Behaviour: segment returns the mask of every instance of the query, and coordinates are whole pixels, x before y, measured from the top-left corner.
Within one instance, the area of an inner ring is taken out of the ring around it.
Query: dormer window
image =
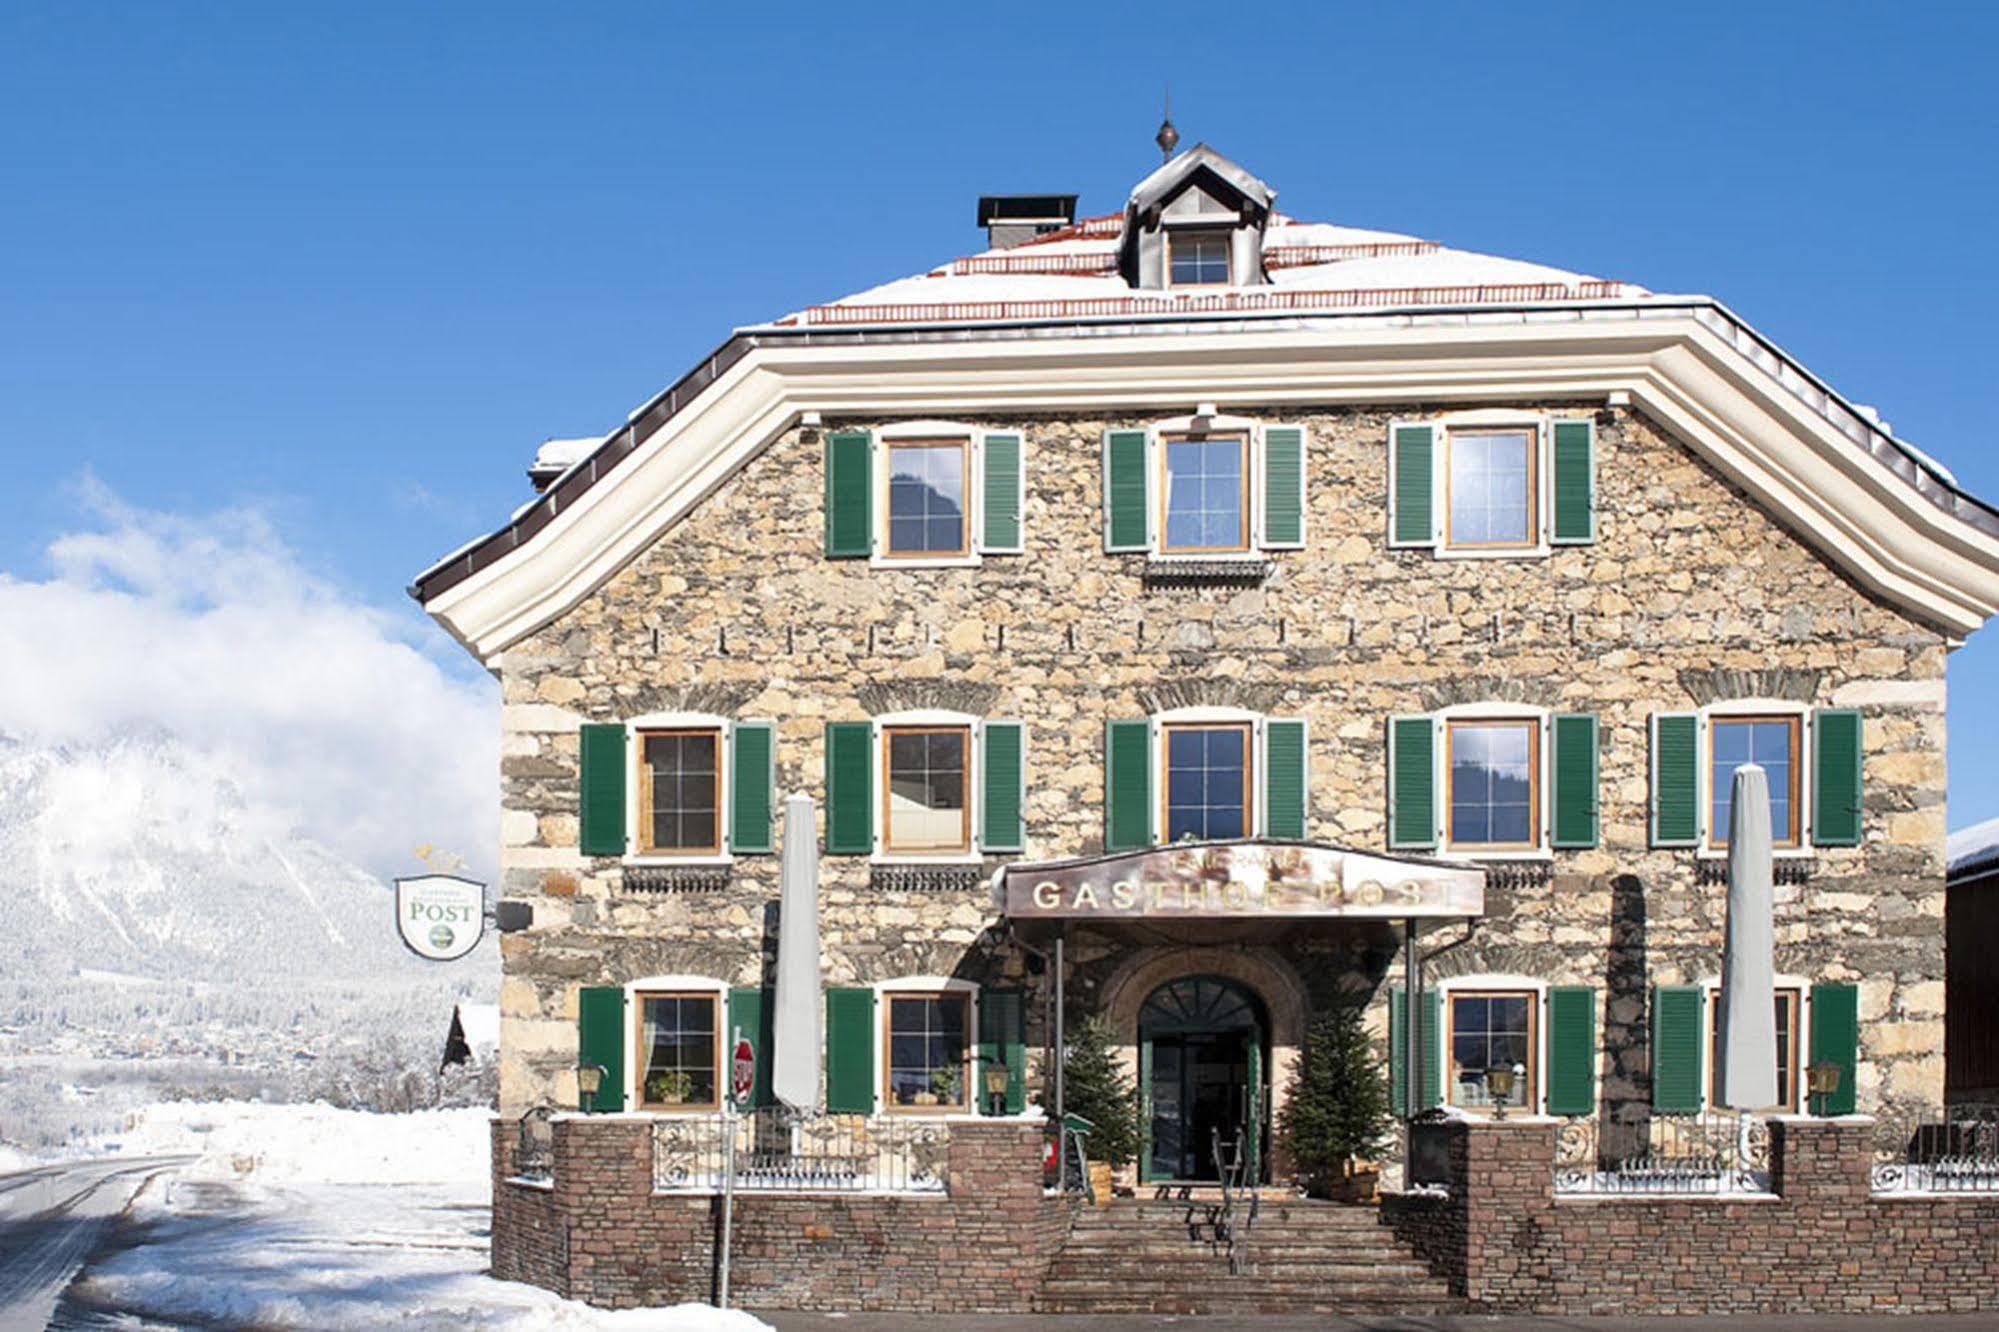
[[[1231,279],[1230,264],[1230,237],[1228,231],[1215,229],[1188,230],[1182,229],[1171,232],[1169,237],[1170,283],[1174,287],[1191,286],[1228,285]]]

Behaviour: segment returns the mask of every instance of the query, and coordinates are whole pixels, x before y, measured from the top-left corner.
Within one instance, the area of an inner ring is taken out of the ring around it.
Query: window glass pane
[[[1533,722],[1498,722],[1494,723],[1454,723],[1449,726],[1450,804],[1449,841],[1465,845],[1535,845],[1539,839],[1535,823]]]
[[[1452,432],[1449,436],[1449,539],[1455,544],[1532,544],[1531,464],[1533,436],[1530,432]]]
[[[1225,233],[1195,233],[1179,232],[1169,238],[1171,269],[1170,280],[1173,285],[1203,285],[1226,284],[1229,280],[1229,236]]]
[[[716,1100],[715,998],[711,996],[652,996],[640,996],[643,1075],[640,1085],[641,1100],[648,1104],[713,1104]]]
[[[957,1106],[965,1105],[965,1078],[967,1001],[964,995],[923,996],[915,995],[889,995],[888,1000],[890,1030],[887,1077],[887,1098],[890,1104],[908,1106],[930,1104]]]
[[[1165,519],[1164,544],[1167,549],[1242,548],[1246,542],[1246,519],[1243,510],[1244,442],[1239,438],[1167,441],[1165,445]]]
[[[1711,841],[1725,845],[1730,824],[1734,771],[1752,760],[1765,768],[1771,808],[1772,839],[1780,843],[1791,842],[1797,775],[1792,757],[1797,724],[1793,718],[1753,720],[1713,720],[1710,725],[1711,765]]]
[[[890,452],[888,539],[891,554],[960,553],[964,547],[965,445],[953,442],[945,444],[890,444]]]
[[[719,735],[713,731],[646,733],[642,741],[642,753],[650,805],[644,812],[650,841],[645,849],[664,851],[710,851],[718,845],[719,795],[718,771]]]
[[[1535,1073],[1535,1053],[1531,1024],[1534,996],[1525,992],[1494,995],[1451,995],[1450,1001],[1451,1102],[1460,1105],[1491,1105],[1494,1099],[1486,1084],[1487,1071],[1500,1066],[1522,1070],[1506,1103],[1511,1107],[1531,1104]]]
[[[890,729],[887,733],[889,788],[886,839],[893,850],[966,850],[969,844],[965,816],[965,775],[968,732],[964,727],[941,730]]]
[[[1240,838],[1247,835],[1245,797],[1247,786],[1248,729],[1233,726],[1208,728],[1167,727],[1167,840]]]

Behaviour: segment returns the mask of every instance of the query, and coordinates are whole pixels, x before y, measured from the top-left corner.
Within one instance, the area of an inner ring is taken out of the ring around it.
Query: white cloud
[[[463,853],[477,873],[492,870],[496,850],[497,726],[494,686],[483,676],[459,678],[426,653],[423,625],[354,599],[307,570],[261,512],[241,508],[194,516],[138,509],[87,482],[84,493],[89,528],[62,536],[47,549],[52,576],[35,582],[0,573],[0,733],[45,743],[89,743],[136,728],[163,729],[228,766],[252,804],[290,819],[305,834],[378,873],[409,871],[412,847],[428,842]]]

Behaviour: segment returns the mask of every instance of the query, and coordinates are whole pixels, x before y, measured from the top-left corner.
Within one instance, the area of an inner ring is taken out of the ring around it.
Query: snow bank
[[[490,1112],[480,1108],[461,1108],[390,1115],[339,1109],[323,1104],[279,1105],[248,1102],[169,1102],[140,1110],[128,1130],[116,1139],[115,1148],[126,1155],[196,1154],[200,1159],[187,1174],[256,1179],[263,1182],[344,1184],[483,1183],[490,1169]]]

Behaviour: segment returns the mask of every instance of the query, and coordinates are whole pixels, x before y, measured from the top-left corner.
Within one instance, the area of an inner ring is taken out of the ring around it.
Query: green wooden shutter
[[[982,725],[982,781],[983,808],[980,826],[981,851],[988,852],[1020,852],[1024,845],[1023,809],[1024,797],[1024,727],[1018,721],[988,721]]]
[[[1104,437],[1103,481],[1105,517],[1105,549],[1110,552],[1147,550],[1149,545],[1148,532],[1149,521],[1146,431],[1138,430],[1108,430]]]
[[[1150,725],[1147,721],[1107,721],[1106,725],[1105,851],[1127,851],[1149,846],[1152,841],[1152,763]]]
[[[1592,542],[1597,537],[1594,498],[1595,471],[1593,453],[1593,423],[1587,420],[1555,421],[1553,428],[1553,520],[1551,537],[1553,544],[1575,544]]]
[[[1553,793],[1551,827],[1551,844],[1558,848],[1584,848],[1596,846],[1599,838],[1598,796],[1598,720],[1592,713],[1555,714],[1551,719]]]
[[[1295,426],[1271,426],[1264,431],[1264,475],[1263,546],[1270,548],[1301,548],[1304,543],[1304,430]]]
[[[830,558],[864,558],[872,554],[872,437],[867,431],[831,431],[826,437],[825,472],[825,554]]]
[[[1433,493],[1434,450],[1434,429],[1426,425],[1397,425],[1392,428],[1390,456],[1390,545],[1402,547],[1434,546],[1436,538]]]
[[[579,748],[580,778],[580,850],[587,856],[622,856],[626,848],[626,779],[627,749],[626,728],[621,724],[586,724],[580,727]]]
[[[730,765],[731,809],[729,839],[730,849],[734,854],[769,853],[774,850],[773,830],[775,807],[774,774],[774,725],[767,722],[738,722],[732,727]]]
[[[1704,1101],[1702,1071],[1705,1042],[1704,991],[1698,986],[1656,986],[1652,993],[1651,1041],[1653,1109],[1667,1113],[1695,1113],[1701,1109]]]
[[[581,987],[578,997],[578,1064],[596,1064],[603,1070],[598,1093],[589,1100],[588,1108],[597,1112],[617,1112],[624,1108],[626,1020],[624,992],[621,987]],[[584,1098],[579,1097],[579,1109],[585,1108]]]
[[[734,1039],[739,1033],[751,1040],[755,1070],[749,1107],[763,1107],[774,1103],[771,1093],[772,1027],[774,1004],[765,988],[737,987],[729,991],[725,1049],[722,1053],[722,1065],[725,1081],[733,1078]]]
[[[1389,722],[1388,755],[1389,847],[1399,849],[1431,848],[1436,845],[1435,760],[1435,721],[1429,714],[1392,717]]]
[[[1024,491],[1022,435],[1015,433],[985,434],[982,446],[982,549],[990,553],[1014,553],[1023,549],[1022,514]]]
[[[872,1114],[875,1107],[874,1064],[875,1030],[875,994],[870,987],[830,988],[826,991],[827,1066],[827,1110],[837,1113]]]
[[[1701,827],[1699,755],[1699,715],[1692,713],[1655,713],[1651,719],[1651,786],[1650,841],[1656,847],[1698,845]]]
[[[1828,984],[1812,985],[1810,997],[1811,1007],[1811,1062],[1831,1062],[1841,1069],[1837,1090],[1824,1098],[1823,1112],[1831,1115],[1850,1114],[1855,1111],[1858,1043],[1858,990],[1853,984]]]
[[[1306,724],[1302,719],[1271,719],[1265,723],[1264,800],[1266,836],[1303,840],[1306,836],[1308,755]]]
[[[1391,1102],[1404,1116],[1440,1105],[1442,1101],[1441,1067],[1442,997],[1438,991],[1428,988],[1423,992],[1420,1064],[1417,1091],[1418,1103],[1413,1109],[1407,1106],[1403,1073],[1406,1056],[1407,997],[1403,987],[1394,987],[1390,995],[1390,1034],[1389,1069]]]
[[[825,725],[826,810],[826,851],[830,854],[870,855],[874,849],[873,769],[873,728],[870,722],[832,722]]]
[[[1862,760],[1861,713],[1854,709],[1819,709],[1813,713],[1813,797],[1812,842],[1819,846],[1855,846],[1861,842]]]
[[[988,1111],[989,1101],[985,1094],[983,1072],[988,1068],[1004,1066],[1008,1075],[1004,1109],[1009,1114],[1023,1113],[1025,1106],[1025,1008],[1022,991],[1012,988],[996,989],[986,988],[979,994],[980,1058],[980,1080],[974,1089],[980,1114]]]
[[[1546,1082],[1546,1111],[1552,1115],[1587,1115],[1596,1112],[1595,1080],[1597,1060],[1595,1028],[1596,991],[1591,987],[1557,986],[1548,991],[1548,1042],[1549,1064]]]

